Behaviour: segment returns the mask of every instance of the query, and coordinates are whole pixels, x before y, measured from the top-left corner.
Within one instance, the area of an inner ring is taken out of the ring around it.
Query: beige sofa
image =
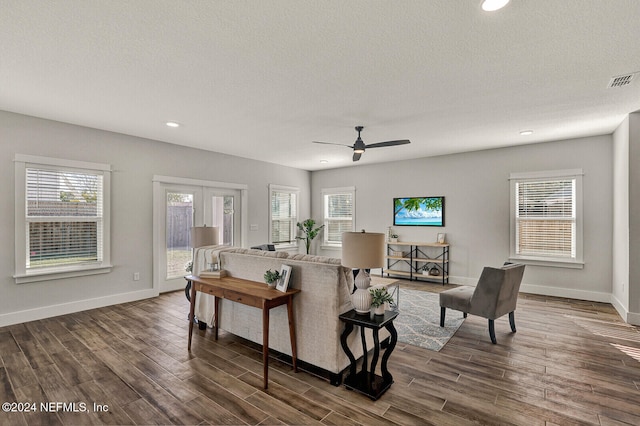
[[[293,304],[296,332],[298,360],[329,373],[332,383],[341,380],[342,371],[349,366],[349,360],[341,346],[340,337],[345,325],[338,319],[339,315],[352,309],[350,294],[353,287],[353,275],[351,270],[342,266],[339,259],[298,254],[290,255],[286,252],[268,251],[211,246],[197,249],[194,258],[193,274],[198,275],[206,266],[219,258],[222,267],[231,276],[260,282],[264,282],[263,275],[268,269],[277,270],[284,264],[291,266],[292,272],[288,286],[302,290],[294,298]],[[262,318],[260,310],[224,299],[220,305],[220,329],[260,344],[262,343]],[[271,310],[270,319],[269,342],[270,348],[287,355],[291,355],[287,313],[284,305]],[[213,297],[199,293],[196,298],[196,317],[212,325],[214,309]],[[348,344],[355,357],[360,358],[363,354],[360,332],[350,334]],[[372,330],[366,330],[367,348],[373,349]],[[380,333],[380,340],[388,338],[389,333],[383,329]],[[387,285],[393,280],[385,280],[381,285]]]

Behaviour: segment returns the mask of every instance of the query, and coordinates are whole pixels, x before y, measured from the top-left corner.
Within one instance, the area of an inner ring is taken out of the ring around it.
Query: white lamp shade
[[[218,243],[218,233],[219,235],[218,227],[191,227],[191,244],[193,248],[219,244]]]
[[[367,269],[383,267],[384,263],[385,234],[381,233],[351,232],[346,232],[342,234],[342,265],[356,269]]]

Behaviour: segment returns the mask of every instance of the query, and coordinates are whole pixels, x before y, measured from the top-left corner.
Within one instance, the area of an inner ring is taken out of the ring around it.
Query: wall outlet
[[[140,279],[140,274],[139,272],[135,272],[133,275],[133,280],[135,281],[139,281]]]

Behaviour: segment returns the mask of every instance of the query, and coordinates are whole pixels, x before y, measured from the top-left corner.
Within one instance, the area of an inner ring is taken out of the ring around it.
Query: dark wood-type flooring
[[[620,424],[640,424],[640,331],[624,323],[611,305],[522,294],[516,312],[517,333],[511,334],[506,316],[496,321],[497,346],[490,343],[485,319],[469,316],[448,344],[439,353],[399,343],[388,364],[396,383],[376,402],[305,372],[293,373],[288,365],[276,359],[270,360],[269,389],[263,391],[260,347],[222,331],[218,343],[213,340],[211,331],[195,331],[192,353],[187,353],[188,305],[182,291],[152,299],[0,328],[0,402],[36,403],[36,412],[0,412],[0,425],[151,424],[257,424],[414,425],[517,424],[521,425]],[[439,292],[443,287],[432,284],[403,282],[403,286]],[[44,403],[52,413],[40,412]]]

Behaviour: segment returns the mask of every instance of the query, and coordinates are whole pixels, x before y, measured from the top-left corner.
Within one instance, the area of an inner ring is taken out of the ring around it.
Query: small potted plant
[[[384,286],[379,288],[373,288],[369,289],[372,296],[371,307],[374,308],[374,315],[384,315],[385,307],[385,303],[389,303],[390,307],[394,305],[394,300],[392,296]]]
[[[277,269],[276,271],[275,271],[270,270],[266,271],[264,275],[264,279],[268,286],[271,288],[275,287],[277,283],[280,278],[280,273]]]
[[[399,238],[398,234],[392,233],[389,237],[389,241],[390,243],[394,243],[398,242],[398,238]]]

